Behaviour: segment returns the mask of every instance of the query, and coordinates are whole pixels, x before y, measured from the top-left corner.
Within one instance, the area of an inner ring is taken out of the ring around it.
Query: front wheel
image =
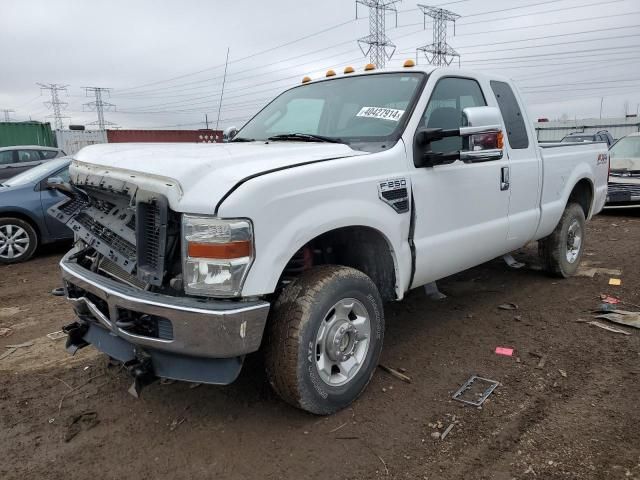
[[[384,318],[382,302],[376,286],[366,274],[352,268],[340,266],[320,266],[304,273],[285,288],[276,302],[271,313],[266,351],[266,364],[269,381],[281,398],[290,404],[315,414],[331,414],[347,406],[356,399],[365,388],[375,372],[382,346],[384,333]]]
[[[15,218],[0,218],[0,264],[9,264],[16,263],[28,260],[35,252],[38,242],[38,237],[34,228],[27,222],[21,219]]]
[[[586,229],[585,224],[585,215],[581,206],[576,203],[569,203],[565,209],[559,223],[550,235],[539,241],[539,255],[543,263],[543,269],[553,276],[566,278],[575,274],[579,266],[584,250]]]

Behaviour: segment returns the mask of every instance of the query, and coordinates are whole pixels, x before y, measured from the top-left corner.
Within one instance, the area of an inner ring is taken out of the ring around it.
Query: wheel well
[[[396,282],[394,261],[391,248],[386,239],[379,231],[369,227],[359,226],[353,226],[336,229],[322,234],[310,241],[297,251],[289,261],[281,275],[278,288],[283,287],[303,271],[314,266],[328,264],[341,265],[351,267],[361,271],[370,277],[377,287],[383,300],[387,301],[396,299]]]
[[[42,237],[41,232],[36,222],[32,218],[25,214],[18,212],[9,211],[7,212],[0,212],[0,219],[7,218],[16,218],[24,221],[30,224],[36,233],[38,237],[38,242],[40,242]]]
[[[577,203],[582,207],[585,217],[588,218],[591,207],[593,196],[593,187],[591,183],[587,178],[583,178],[575,185],[569,197],[569,203],[573,202]]]

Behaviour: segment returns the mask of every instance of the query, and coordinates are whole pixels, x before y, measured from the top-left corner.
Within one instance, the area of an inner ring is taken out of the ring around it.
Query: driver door
[[[477,265],[505,253],[508,228],[509,189],[501,185],[502,168],[508,168],[509,162],[506,153],[502,159],[466,164],[458,160],[450,164],[423,168],[412,167],[411,178],[415,208],[414,240],[416,259],[416,267],[412,287],[416,287]],[[442,77],[437,81],[420,123],[419,127],[452,129],[462,127],[462,110],[467,107],[487,106],[485,95],[479,83],[475,79],[456,77]],[[431,143],[433,152],[451,152],[462,149],[462,138],[450,137]]]

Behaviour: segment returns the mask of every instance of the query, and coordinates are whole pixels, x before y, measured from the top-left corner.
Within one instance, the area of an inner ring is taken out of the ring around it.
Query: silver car
[[[10,178],[37,165],[52,159],[66,155],[64,151],[58,148],[33,145],[28,146],[18,146],[4,147],[0,148],[0,182],[4,179]]]
[[[638,133],[633,133],[622,138],[610,148],[610,173],[606,208],[625,208],[640,207],[640,132]]]

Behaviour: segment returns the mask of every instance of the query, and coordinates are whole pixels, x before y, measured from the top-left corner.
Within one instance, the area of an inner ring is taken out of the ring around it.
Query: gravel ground
[[[535,245],[514,254],[529,266],[515,271],[498,259],[439,282],[448,299],[431,301],[417,288],[403,302],[386,305],[387,332],[381,361],[385,366],[404,369],[413,382],[405,383],[379,369],[368,389],[352,407],[329,417],[316,417],[288,407],[271,392],[262,369],[259,353],[248,358],[238,382],[227,387],[197,386],[179,382],[151,385],[137,401],[126,392],[131,380],[90,347],[69,358],[61,341],[45,337],[72,319],[72,310],[63,300],[48,293],[59,284],[57,263],[65,247],[49,248],[27,264],[0,267],[0,328],[11,328],[11,335],[0,337],[0,356],[10,344],[31,343],[0,360],[0,479],[34,478],[65,479],[104,478],[171,479],[194,478],[323,478],[342,479],[385,478],[436,479],[640,479],[640,330],[622,327],[629,335],[614,333],[577,320],[591,320],[601,293],[620,297],[628,310],[640,310],[640,212],[602,214],[589,224],[585,267],[621,269],[622,286],[608,286],[609,273],[555,281],[536,270]],[[481,408],[465,407],[450,396],[473,373],[501,382]],[[495,346],[515,348],[513,357],[495,355]],[[497,308],[506,301],[517,305],[516,311]],[[445,439],[438,438],[453,424]]]

